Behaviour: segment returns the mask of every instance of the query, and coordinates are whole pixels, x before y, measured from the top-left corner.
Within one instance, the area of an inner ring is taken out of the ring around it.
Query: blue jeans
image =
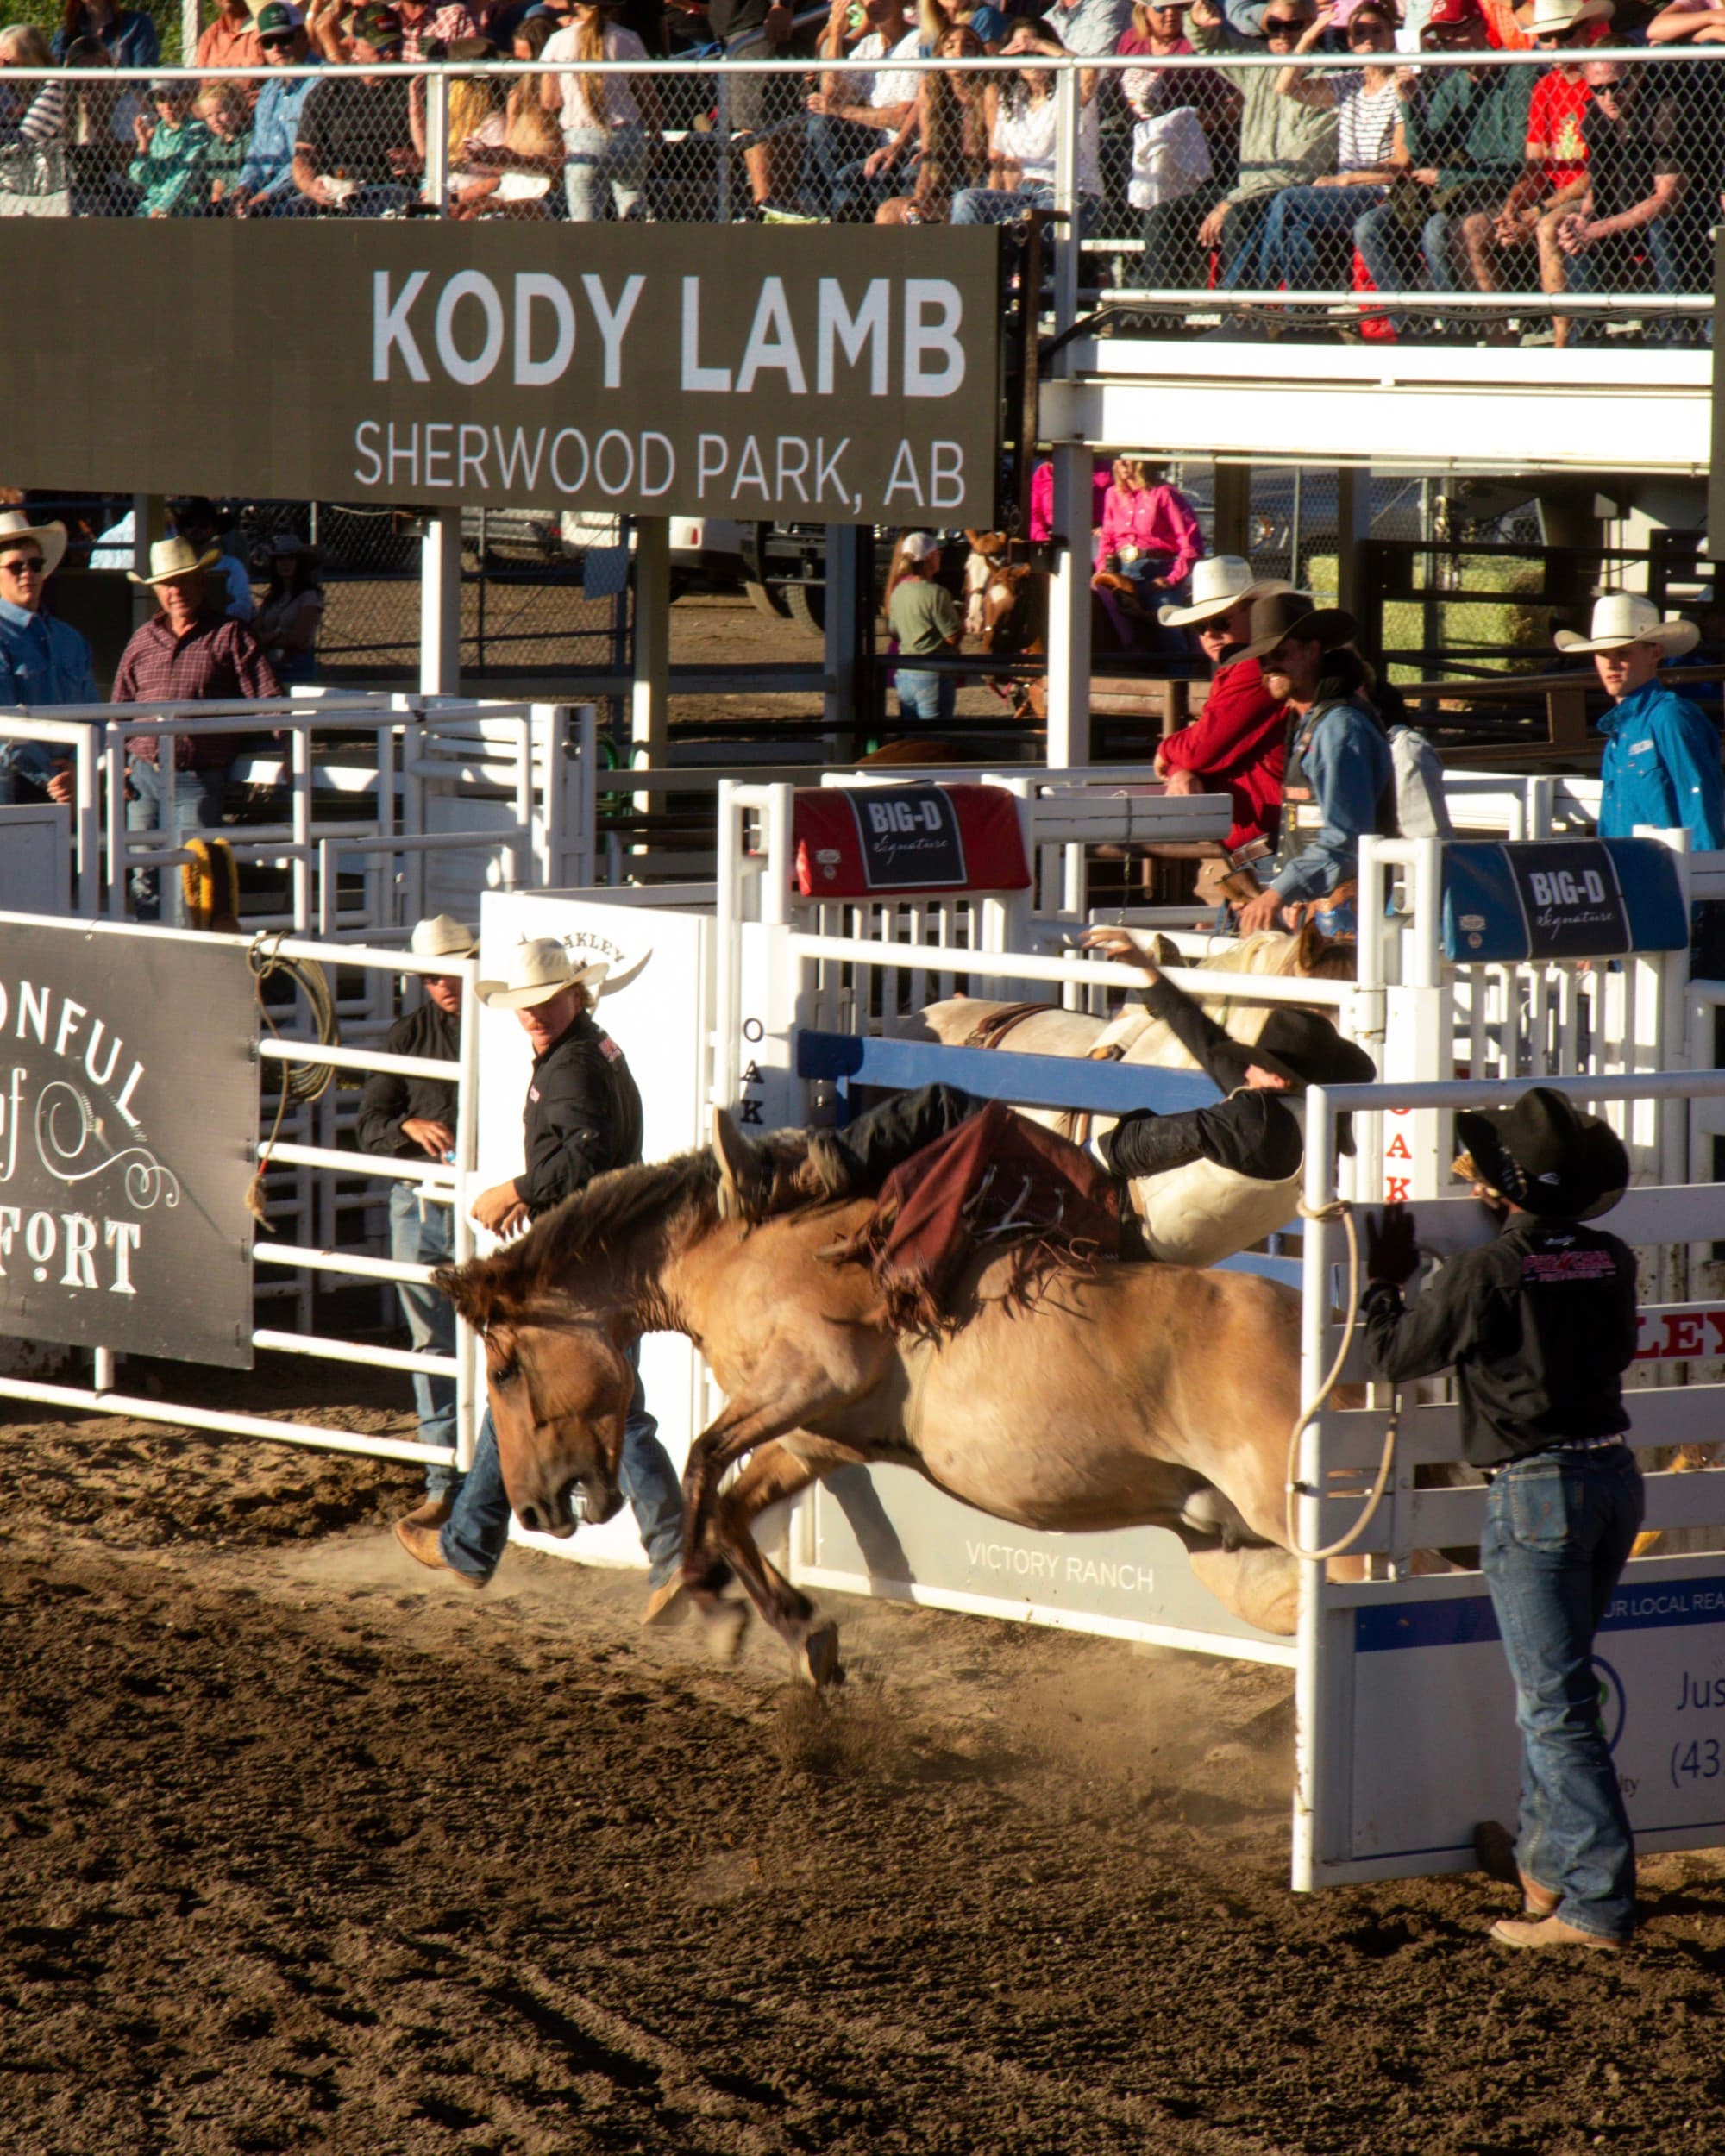
[[[1515,1688],[1517,1722],[1522,1736],[1522,1785],[1517,1852],[1520,1867],[1540,1885],[1562,1896],[1557,1913],[1565,1921],[1596,1935],[1622,1940],[1634,1929],[1635,1882],[1634,1839],[1601,1723],[1598,1682],[1592,1664],[1593,1640],[1643,1520],[1642,1476],[1627,1447],[1592,1452],[1545,1453],[1499,1470],[1488,1492],[1480,1556]]]
[[[809,210],[831,221],[847,221],[859,214],[866,197],[870,210],[890,193],[909,191],[900,167],[878,180],[867,179],[862,169],[866,160],[888,139],[880,129],[823,114],[812,114],[806,120],[803,190]]]
[[[189,836],[200,830],[219,834],[223,827],[223,772],[185,770],[176,772],[173,829],[159,836],[157,845],[163,849],[182,845]],[[135,758],[128,761],[127,774],[130,795],[126,803],[126,824],[128,830],[149,830],[160,826],[164,791],[162,774],[157,764]],[[160,920],[159,871],[149,867],[132,870],[129,884],[136,917],[141,923]]]
[[[1413,248],[1411,236],[1388,200],[1358,220],[1353,228],[1355,245],[1375,285],[1383,292],[1414,288],[1407,282]],[[1451,249],[1452,216],[1440,212],[1427,218],[1420,229],[1419,251],[1423,261],[1425,286],[1438,292],[1459,290]],[[1390,317],[1398,332],[1408,326],[1407,316]]]
[[[1354,226],[1360,215],[1384,200],[1384,190],[1377,185],[1323,187],[1303,186],[1282,190],[1276,196],[1258,238],[1258,273],[1254,280],[1270,291],[1284,285],[1289,291],[1315,291],[1337,283],[1337,257],[1345,251],[1352,255]],[[1342,261],[1342,286],[1351,284],[1351,261]]]
[[[1055,207],[1055,191],[1051,184],[1027,183],[1014,190],[973,188],[956,191],[951,199],[950,221],[953,225],[1013,223],[1033,209],[1050,210]],[[1081,232],[1088,229],[1097,207],[1096,197],[1082,196],[1079,219]]]
[[[1695,223],[1660,216],[1631,234],[1617,236],[1565,259],[1567,288],[1577,293],[1634,290],[1638,279],[1629,255],[1633,247],[1645,255],[1657,293],[1670,294],[1705,289],[1706,239],[1697,238]],[[1604,324],[1597,316],[1589,315],[1578,318],[1575,335],[1581,342],[1603,335]],[[1653,329],[1653,342],[1669,342],[1674,336],[1678,317]]]
[[[620,1489],[632,1507],[649,1560],[650,1585],[656,1589],[674,1577],[681,1566],[682,1500],[681,1482],[658,1437],[656,1421],[647,1408],[638,1375],[639,1343],[629,1350],[629,1359],[638,1373],[627,1419],[618,1476]],[[459,1489],[452,1516],[440,1532],[440,1551],[451,1569],[482,1582],[492,1576],[506,1547],[510,1512],[492,1414],[488,1407],[479,1433],[473,1464]]]
[[[449,1206],[426,1203],[422,1213],[417,1186],[401,1181],[392,1185],[389,1201],[391,1256],[398,1263],[435,1265],[446,1262],[453,1254],[453,1219]],[[421,1443],[449,1448],[448,1463],[427,1463],[425,1483],[428,1495],[436,1498],[452,1492],[455,1482],[456,1386],[452,1378],[415,1371],[411,1378]],[[447,1297],[428,1283],[397,1282],[398,1294],[414,1349],[452,1355],[455,1340],[455,1307]]]
[[[894,683],[901,718],[946,723],[955,712],[957,683],[956,675],[906,667],[901,662],[894,669]]]
[[[570,221],[602,222],[608,196],[618,221],[636,216],[644,183],[648,151],[644,131],[637,125],[569,130],[564,135],[566,194]]]

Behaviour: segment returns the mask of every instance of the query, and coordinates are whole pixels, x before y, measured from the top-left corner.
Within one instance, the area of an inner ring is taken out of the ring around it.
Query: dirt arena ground
[[[1284,1676],[879,1604],[843,1608],[851,1685],[831,1709],[787,1687],[773,1650],[756,1639],[736,1670],[710,1667],[692,1630],[645,1638],[633,1626],[640,1579],[516,1553],[484,1596],[414,1569],[386,1533],[412,1478],[373,1463],[0,1404],[0,1638],[6,1726],[0,1799],[0,2143],[10,2156],[227,2156],[227,2152],[642,2152],[643,2156],[1106,2156],[1557,2155],[1709,2150],[1725,2139],[1725,1868],[1709,1858],[1647,1863],[1647,1925],[1634,1955],[1608,1965],[1514,1960],[1480,1937],[1508,1896],[1479,1879],[1389,1885],[1296,1900],[1285,1889],[1290,1701]],[[261,1369],[245,1396],[397,1427],[391,1392],[350,1371],[325,1395],[303,1368]]]

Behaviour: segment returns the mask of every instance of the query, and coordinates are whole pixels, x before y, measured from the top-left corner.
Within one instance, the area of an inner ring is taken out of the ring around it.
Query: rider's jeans
[[[1522,1739],[1522,1787],[1517,1854],[1521,1871],[1561,1898],[1558,1915],[1579,1929],[1616,1940],[1627,1938],[1634,1927],[1635,1881],[1634,1840],[1602,1724],[1599,1683],[1592,1661],[1592,1642],[1644,1518],[1641,1476],[1627,1446],[1594,1451],[1545,1452],[1499,1469],[1487,1494],[1481,1558],[1515,1688],[1517,1720]]]
[[[877,1192],[894,1169],[920,1150],[951,1131],[979,1110],[985,1102],[947,1084],[935,1084],[894,1095],[829,1135],[831,1143],[850,1172],[853,1193],[863,1194]]]
[[[649,1583],[656,1589],[675,1576],[681,1564],[682,1501],[680,1481],[657,1433],[657,1421],[648,1410],[638,1375],[639,1344],[628,1351],[638,1374],[626,1422],[618,1475],[619,1486],[634,1512],[649,1565]],[[478,1437],[473,1465],[458,1491],[452,1516],[440,1532],[440,1552],[450,1568],[483,1583],[493,1573],[506,1547],[510,1512],[492,1415],[488,1407]]]

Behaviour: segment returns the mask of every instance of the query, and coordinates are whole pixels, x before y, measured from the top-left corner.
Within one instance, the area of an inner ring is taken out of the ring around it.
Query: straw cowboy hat
[[[1585,654],[1617,650],[1641,642],[1655,644],[1665,657],[1680,656],[1693,649],[1701,639],[1697,624],[1687,620],[1665,621],[1652,600],[1628,592],[1609,592],[1599,597],[1593,607],[1589,635],[1584,637],[1571,630],[1559,630],[1553,637],[1557,649],[1564,653]]]
[[[1515,10],[1515,19],[1523,31],[1533,36],[1558,35],[1590,21],[1610,19],[1615,14],[1615,0],[1528,0],[1528,3]]]
[[[447,913],[418,921],[411,934],[409,949],[414,956],[424,957],[467,957],[475,954],[479,945],[473,931]]]
[[[220,559],[219,548],[213,547],[201,554],[185,539],[177,536],[154,542],[150,549],[150,574],[142,576],[131,570],[126,572],[129,580],[138,585],[154,586],[207,569]]]
[[[54,520],[40,526],[32,524],[28,511],[14,509],[0,512],[0,551],[14,542],[28,539],[36,540],[42,552],[45,575],[52,575],[66,552],[67,535],[65,523]]]
[[[1578,1111],[1565,1094],[1536,1087],[1507,1110],[1458,1112],[1455,1119],[1457,1139],[1466,1150],[1466,1162],[1491,1188],[1535,1216],[1559,1220],[1590,1219],[1610,1210],[1620,1200],[1629,1181],[1629,1160],[1622,1141],[1603,1119]]]
[[[481,980],[474,991],[483,1006],[490,1008],[516,1010],[536,1006],[573,986],[596,990],[609,971],[608,962],[599,960],[576,965],[561,940],[548,938],[523,939],[510,954],[507,977],[503,980]]]
[[[1201,559],[1195,566],[1191,575],[1191,603],[1187,606],[1164,605],[1158,609],[1158,621],[1166,627],[1194,625],[1221,617],[1244,599],[1294,589],[1293,586],[1278,580],[1257,580],[1250,562],[1241,556],[1220,555]]]

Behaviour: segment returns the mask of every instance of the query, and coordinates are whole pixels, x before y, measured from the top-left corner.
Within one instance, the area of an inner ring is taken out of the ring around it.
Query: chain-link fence
[[[528,18],[429,67],[430,26],[472,29],[475,10],[445,5],[404,31],[391,10],[323,11],[323,66],[300,28],[264,36],[254,72],[34,66],[16,40],[0,82],[0,212],[49,216],[451,216],[464,218],[999,222],[1038,204],[1070,207],[1082,235],[1083,291],[1137,308],[1139,325],[1257,335],[1291,322],[1351,336],[1697,342],[1708,334],[1710,237],[1725,180],[1725,53],[1682,38],[1709,34],[1712,13],[1668,6],[1646,47],[1627,47],[1594,0],[1538,0],[1531,33],[1497,0],[1451,0],[1417,36],[1377,0],[1320,30],[1309,0],[1198,0],[1179,9],[1082,8],[1123,50],[1057,60],[1050,26],[937,7],[914,20],[889,0],[864,0],[830,21],[820,53],[789,47],[772,63],[707,54],[639,66],[630,32],[548,28],[556,17]]]

